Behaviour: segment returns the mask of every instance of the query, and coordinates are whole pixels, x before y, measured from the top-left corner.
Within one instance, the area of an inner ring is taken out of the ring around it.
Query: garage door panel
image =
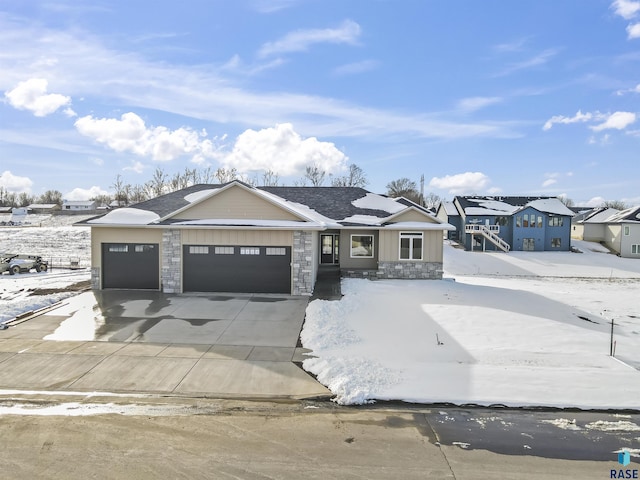
[[[225,292],[266,293],[291,293],[291,247],[267,247],[211,246],[184,245],[183,270],[184,291]]]
[[[159,290],[159,244],[151,244],[104,243],[102,247],[102,274],[103,288],[150,289]]]

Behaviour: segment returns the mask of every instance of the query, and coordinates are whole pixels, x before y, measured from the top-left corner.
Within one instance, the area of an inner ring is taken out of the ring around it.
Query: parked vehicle
[[[11,275],[21,273],[25,273],[34,270],[37,272],[45,272],[48,268],[48,262],[42,260],[41,256],[22,254],[12,254],[7,253],[3,254],[0,254],[0,273],[9,272]]]

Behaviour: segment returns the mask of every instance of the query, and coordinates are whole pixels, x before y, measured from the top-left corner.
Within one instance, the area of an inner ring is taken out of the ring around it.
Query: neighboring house
[[[94,201],[72,201],[64,200],[62,206],[62,211],[92,211],[97,209],[97,203]]]
[[[599,242],[604,240],[605,236],[606,225],[605,221],[610,217],[618,213],[620,210],[606,207],[596,207],[583,212],[578,213],[572,220],[572,229],[571,236],[576,239],[595,242]]]
[[[30,213],[37,214],[50,214],[55,211],[60,210],[60,205],[56,204],[32,204],[28,206]]]
[[[308,295],[312,293],[319,268],[324,265],[333,265],[346,275],[374,278],[442,278],[443,231],[453,228],[420,208],[354,187],[252,187],[238,181],[220,185],[196,185],[77,223],[91,228],[92,258],[92,286],[97,289],[114,288],[152,289],[172,293],[193,291],[286,293],[296,295]]]
[[[455,196],[453,203],[460,216],[459,240],[467,250],[538,251],[570,251],[571,219],[574,213],[555,197],[517,197]]]
[[[7,214],[12,212],[12,207],[6,206],[0,206],[0,213],[4,213]]]
[[[604,240],[608,246],[618,252],[621,257],[630,258],[640,258],[640,206],[635,206],[617,213],[610,217],[606,220],[607,226],[605,232],[606,236]]]
[[[442,201],[439,206],[436,213],[437,218],[444,222],[448,223],[455,227],[455,230],[447,231],[447,238],[451,240],[460,240],[460,233],[463,229],[461,216],[453,201]]]

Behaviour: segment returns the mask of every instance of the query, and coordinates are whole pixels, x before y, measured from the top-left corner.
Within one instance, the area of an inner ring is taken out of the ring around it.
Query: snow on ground
[[[304,361],[304,367],[331,389],[340,404],[359,404],[374,400],[402,400],[421,403],[442,402],[464,404],[598,408],[640,408],[640,344],[640,313],[637,309],[637,292],[640,285],[640,260],[624,259],[603,252],[599,245],[586,242],[575,242],[584,253],[538,252],[485,253],[464,251],[445,245],[445,281],[367,280],[343,279],[344,298],[338,302],[315,300],[309,304],[305,325],[301,335],[304,346],[313,350],[313,357]],[[615,320],[616,359],[609,357],[611,318]]]
[[[4,323],[25,312],[32,311],[51,305],[61,300],[77,294],[77,292],[61,292],[44,295],[32,295],[33,291],[40,288],[55,289],[63,289],[73,284],[90,279],[90,272],[86,270],[55,270],[38,273],[25,273],[16,275],[0,274],[0,323]]]
[[[17,275],[0,274],[0,323],[7,321],[22,313],[44,307],[75,294],[71,292],[63,292],[46,295],[31,295],[32,291],[41,288],[61,289],[78,282],[88,280],[90,275],[88,270],[72,271],[55,267],[62,263],[68,264],[70,259],[78,261],[80,265],[89,265],[90,255],[90,227],[73,227],[71,224],[90,217],[87,216],[46,215],[27,215],[29,226],[0,226],[0,252],[41,255],[54,269],[40,273],[25,273]],[[10,216],[0,214],[0,221],[8,221]]]

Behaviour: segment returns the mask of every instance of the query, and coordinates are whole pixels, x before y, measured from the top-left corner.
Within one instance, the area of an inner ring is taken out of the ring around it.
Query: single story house
[[[603,208],[597,209],[589,216],[578,222],[576,234],[581,234],[581,239],[589,241],[601,242],[622,257],[629,258],[640,258],[640,206],[636,206],[621,211]]]
[[[467,250],[498,251],[570,251],[571,219],[574,213],[555,197],[475,196],[456,196],[453,201],[453,207],[441,207],[439,219],[451,223],[448,219],[456,218],[455,214],[449,215],[446,210],[454,208],[459,217],[458,238]]]
[[[599,242],[604,240],[606,225],[605,221],[612,216],[620,212],[617,209],[605,207],[596,207],[580,213],[575,216],[572,220],[572,230],[571,234],[572,238],[582,240]]]
[[[28,206],[30,213],[37,214],[51,214],[55,211],[57,211],[61,209],[60,205],[56,204],[32,204]]]
[[[87,201],[74,201],[64,200],[62,206],[62,211],[92,211],[97,209],[97,202],[89,200]]]
[[[346,275],[376,278],[414,278],[437,279],[442,277],[443,231],[453,228],[422,209],[355,187],[253,187],[238,180],[220,185],[196,185],[77,223],[91,228],[92,259],[92,286],[96,289],[116,288],[160,290],[169,293],[194,292],[216,292],[285,293],[295,295],[312,294],[319,267],[331,264]]]

